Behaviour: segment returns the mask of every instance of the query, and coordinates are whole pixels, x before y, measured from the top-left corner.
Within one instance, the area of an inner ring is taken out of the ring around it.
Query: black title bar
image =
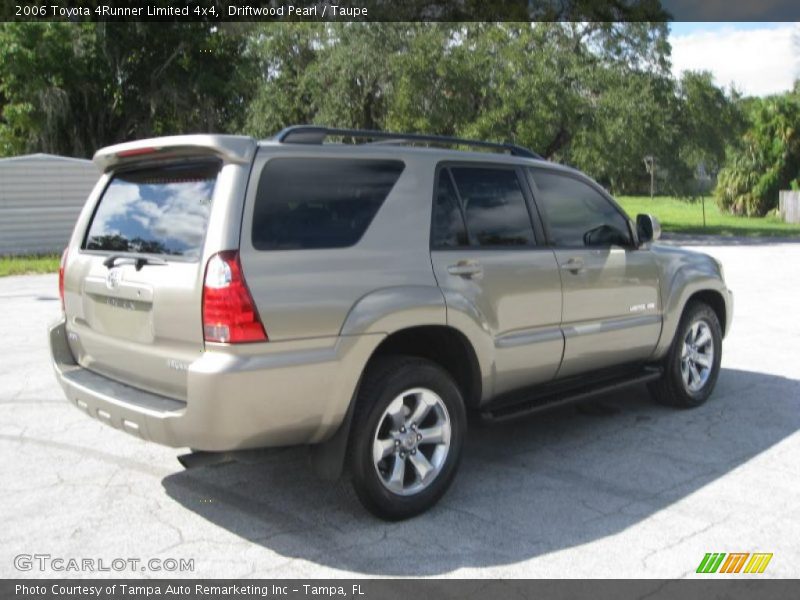
[[[309,0],[256,2],[217,0],[148,0],[137,2],[122,1],[6,0],[0,9],[0,21],[50,22],[60,21],[89,22],[95,21],[122,22],[177,22],[204,21],[208,22],[333,21],[371,22],[410,21],[523,21],[800,21],[800,3],[796,0],[734,0],[718,1],[696,0],[389,0],[337,0],[319,1]]]
[[[645,598],[652,600],[679,598],[683,600],[738,599],[783,600],[800,596],[800,583],[796,580],[772,580],[756,578],[712,578],[689,580],[437,580],[350,579],[346,580],[233,580],[217,579],[135,580],[129,579],[83,580],[78,579],[0,580],[0,597],[6,600],[144,600],[163,599],[186,600],[261,600],[265,599],[298,600],[326,599],[369,600],[407,600],[411,598],[469,600],[514,598],[544,600],[621,600]]]

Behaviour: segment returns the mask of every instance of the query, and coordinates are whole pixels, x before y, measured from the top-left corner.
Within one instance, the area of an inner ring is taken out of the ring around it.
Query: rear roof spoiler
[[[255,140],[249,136],[215,135],[199,134],[153,138],[128,142],[102,148],[95,153],[93,161],[101,171],[105,172],[129,163],[154,159],[158,160],[188,156],[217,156],[228,162],[247,164],[252,162],[257,146]]]

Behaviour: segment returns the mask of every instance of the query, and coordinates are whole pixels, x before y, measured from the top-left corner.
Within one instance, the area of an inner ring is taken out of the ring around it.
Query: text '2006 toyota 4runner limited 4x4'
[[[364,506],[382,518],[399,519],[423,512],[442,496],[454,478],[464,444],[468,410],[499,421],[646,381],[658,402],[683,407],[698,406],[710,396],[719,373],[722,340],[731,322],[732,300],[719,263],[707,255],[651,244],[661,233],[656,219],[640,214],[634,223],[602,188],[580,172],[544,160],[522,147],[449,138],[296,126],[264,142],[241,136],[187,135],[126,143],[100,150],[93,160],[104,172],[79,217],[58,276],[64,315],[49,331],[56,375],[68,399],[93,417],[145,440],[212,453],[297,444],[309,445],[317,472],[336,478],[346,469]]]

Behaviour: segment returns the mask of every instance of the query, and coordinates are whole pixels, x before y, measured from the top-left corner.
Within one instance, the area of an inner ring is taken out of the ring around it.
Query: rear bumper
[[[225,347],[209,348],[187,370],[187,398],[185,402],[151,393],[113,380],[77,365],[67,341],[64,319],[51,326],[49,333],[52,360],[56,376],[69,401],[90,416],[139,438],[174,447],[189,447],[196,450],[221,451],[322,442],[331,436],[341,424],[354,393],[364,364],[384,335],[345,336],[296,343],[283,342],[258,345],[263,353],[252,347],[244,354],[229,353]]]

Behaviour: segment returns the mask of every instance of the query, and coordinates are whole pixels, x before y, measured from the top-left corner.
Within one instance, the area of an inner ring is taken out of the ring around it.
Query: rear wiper
[[[164,259],[153,257],[134,257],[123,255],[111,255],[103,261],[103,265],[110,269],[116,265],[117,261],[124,261],[134,265],[137,272],[145,265],[159,265],[163,266],[169,264]]]

